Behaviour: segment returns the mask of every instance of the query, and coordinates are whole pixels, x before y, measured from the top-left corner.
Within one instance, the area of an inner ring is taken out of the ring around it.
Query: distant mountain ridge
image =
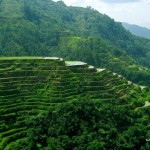
[[[132,24],[130,24],[122,22],[123,27],[129,31],[133,34],[137,36],[138,36],[150,39],[150,29],[136,25]]]

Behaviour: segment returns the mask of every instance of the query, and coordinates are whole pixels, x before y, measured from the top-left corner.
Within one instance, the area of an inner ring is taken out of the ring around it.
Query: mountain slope
[[[121,24],[116,22],[107,16],[102,14],[97,11],[90,8],[71,7],[67,7],[62,1],[56,2],[49,0],[16,0],[12,1],[8,0],[2,0],[0,6],[0,55],[3,56],[47,56],[57,56],[62,57],[68,60],[72,59],[85,61],[89,63],[98,67],[105,67],[115,72],[122,74],[133,81],[140,84],[145,84],[150,85],[150,77],[149,70],[146,68],[150,67],[150,47],[149,49],[150,42],[149,40],[136,37],[131,34],[124,29]]]
[[[59,58],[39,57],[6,57],[4,58],[0,58],[0,150],[24,150],[41,149],[48,146],[50,147],[46,149],[54,149],[61,143],[61,148],[66,149],[85,146],[86,148],[93,141],[97,139],[103,143],[103,149],[109,149],[120,146],[122,149],[130,146],[133,150],[139,145],[142,147],[148,147],[145,139],[149,137],[149,106],[143,107],[145,102],[150,97],[148,88],[142,88],[129,82],[124,78],[105,69],[97,68],[90,66],[86,63],[73,61],[67,62]],[[132,133],[137,142],[131,141],[125,145],[121,144],[123,137],[126,141],[131,135]],[[51,138],[60,141],[56,144],[49,141]],[[133,131],[139,127],[140,131]],[[101,141],[99,138],[103,135]],[[84,144],[79,142],[84,141]]]
[[[126,23],[122,23],[123,27],[130,31],[132,34],[142,37],[150,39],[150,29],[139,26]]]

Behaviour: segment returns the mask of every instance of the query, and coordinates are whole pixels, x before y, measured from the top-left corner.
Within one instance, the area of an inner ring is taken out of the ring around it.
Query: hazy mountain
[[[123,27],[127,30],[131,32],[132,34],[142,37],[146,38],[150,38],[150,29],[136,25],[126,23],[122,23]]]

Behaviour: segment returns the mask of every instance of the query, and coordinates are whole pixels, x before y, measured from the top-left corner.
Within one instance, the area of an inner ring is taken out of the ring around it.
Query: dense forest
[[[1,0],[0,3],[0,56],[55,56],[62,57],[66,60],[79,60],[87,62],[92,65],[109,69],[113,71],[121,74],[129,80],[142,85],[150,85],[150,40],[137,37],[133,35],[122,27],[121,23],[118,23],[106,15],[102,14],[90,7],[85,8],[66,6],[63,1],[54,2],[50,0],[12,0],[14,1],[6,0]]]
[[[121,150],[125,149],[136,150],[150,150],[150,144],[145,140],[150,138],[150,132],[146,132],[149,130],[144,126],[149,123],[148,119],[140,119],[143,115],[150,113],[148,108],[144,110],[136,112],[130,108],[126,107],[125,105],[121,105],[117,102],[111,103],[95,102],[88,100],[82,100],[64,104],[65,105],[60,106],[56,112],[55,109],[49,111],[49,112],[46,116],[42,116],[28,122],[28,128],[30,129],[28,132],[28,138],[25,142],[21,142],[16,146],[16,150],[19,149],[25,150],[32,149],[38,149],[52,150],[56,149],[61,150],[72,150],[70,149],[79,150],[96,150],[117,149]]]

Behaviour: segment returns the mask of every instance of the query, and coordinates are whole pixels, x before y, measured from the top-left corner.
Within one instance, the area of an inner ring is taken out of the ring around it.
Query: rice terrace
[[[18,144],[28,140],[28,129],[27,127],[28,121],[31,121],[38,117],[44,116],[50,111],[52,107],[57,110],[61,105],[65,103],[69,105],[74,101],[80,101],[87,102],[87,99],[96,105],[98,105],[96,109],[100,109],[99,104],[104,107],[106,105],[119,105],[115,107],[126,107],[134,111],[136,107],[143,106],[148,97],[143,97],[146,93],[148,89],[142,89],[138,86],[133,84],[128,84],[128,81],[124,78],[105,69],[99,69],[90,66],[86,63],[74,61],[64,61],[63,59],[54,57],[2,57],[0,60],[0,141],[0,149],[8,150]],[[136,113],[140,112],[145,113],[149,110],[147,107],[144,107],[139,110],[138,109]],[[145,119],[150,116],[145,114]]]

